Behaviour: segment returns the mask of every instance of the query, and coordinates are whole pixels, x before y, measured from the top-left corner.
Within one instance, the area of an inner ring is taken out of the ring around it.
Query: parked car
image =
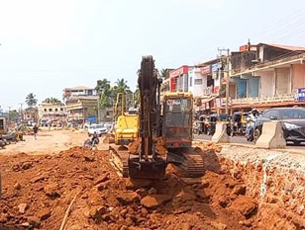
[[[258,139],[262,132],[262,127],[264,122],[275,120],[279,120],[283,122],[283,127],[284,137],[286,140],[286,142],[292,142],[295,144],[300,144],[301,142],[305,142],[305,108],[272,108],[264,111],[258,119],[254,122],[254,129],[253,138],[255,142]]]
[[[102,135],[107,133],[107,128],[105,127],[101,124],[93,124],[89,126],[88,131],[88,135],[90,136],[94,134],[95,132],[98,136],[102,136]]]

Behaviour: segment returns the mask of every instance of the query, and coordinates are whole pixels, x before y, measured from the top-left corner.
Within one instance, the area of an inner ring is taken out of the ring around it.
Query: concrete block
[[[283,134],[282,126],[282,122],[280,121],[269,121],[271,122],[267,122],[263,123],[262,132],[261,136],[258,139],[256,143],[256,146],[266,148],[285,148],[286,146],[286,141]]]
[[[216,129],[214,134],[212,138],[212,141],[215,143],[228,143],[229,141],[229,136],[227,134],[227,130],[226,132],[227,125],[222,123],[217,123],[216,125]]]

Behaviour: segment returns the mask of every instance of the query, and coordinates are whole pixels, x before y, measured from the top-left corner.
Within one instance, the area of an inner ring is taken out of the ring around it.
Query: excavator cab
[[[192,94],[188,93],[166,93],[163,97],[163,121],[162,130],[163,136],[165,140],[166,146],[168,148],[180,148],[191,147],[192,141],[192,133],[193,125],[192,127],[193,121],[192,122],[193,112],[192,110],[193,106],[193,99]]]

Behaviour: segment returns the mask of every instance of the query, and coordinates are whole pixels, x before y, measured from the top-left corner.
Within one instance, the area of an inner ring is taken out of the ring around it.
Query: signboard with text
[[[206,66],[200,68],[200,73],[203,75],[207,75],[211,74],[211,69],[210,65]]]
[[[297,89],[297,100],[300,101],[305,101],[305,88],[301,88]]]

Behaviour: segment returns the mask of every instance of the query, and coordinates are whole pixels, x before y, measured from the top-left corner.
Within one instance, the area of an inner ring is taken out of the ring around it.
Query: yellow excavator
[[[125,112],[124,94],[118,94],[115,109],[115,114],[121,111],[119,116],[116,116],[116,122],[114,130],[114,142],[109,144],[110,162],[123,177],[153,179],[160,179],[164,177],[166,165],[172,163],[185,170],[187,176],[194,177],[202,175],[204,170],[202,156],[191,148],[192,136],[193,96],[189,93],[167,93],[163,95],[163,104],[161,100],[160,86],[162,82],[157,75],[157,71],[154,65],[154,61],[152,56],[142,56],[141,68],[138,72],[138,83],[140,95],[140,106],[138,114],[130,114]]]
[[[115,127],[114,137],[114,141],[116,145],[127,145],[139,137],[139,117],[137,114],[133,113],[126,113],[125,110],[125,95],[122,93],[118,93],[114,110],[114,118],[116,122]]]

